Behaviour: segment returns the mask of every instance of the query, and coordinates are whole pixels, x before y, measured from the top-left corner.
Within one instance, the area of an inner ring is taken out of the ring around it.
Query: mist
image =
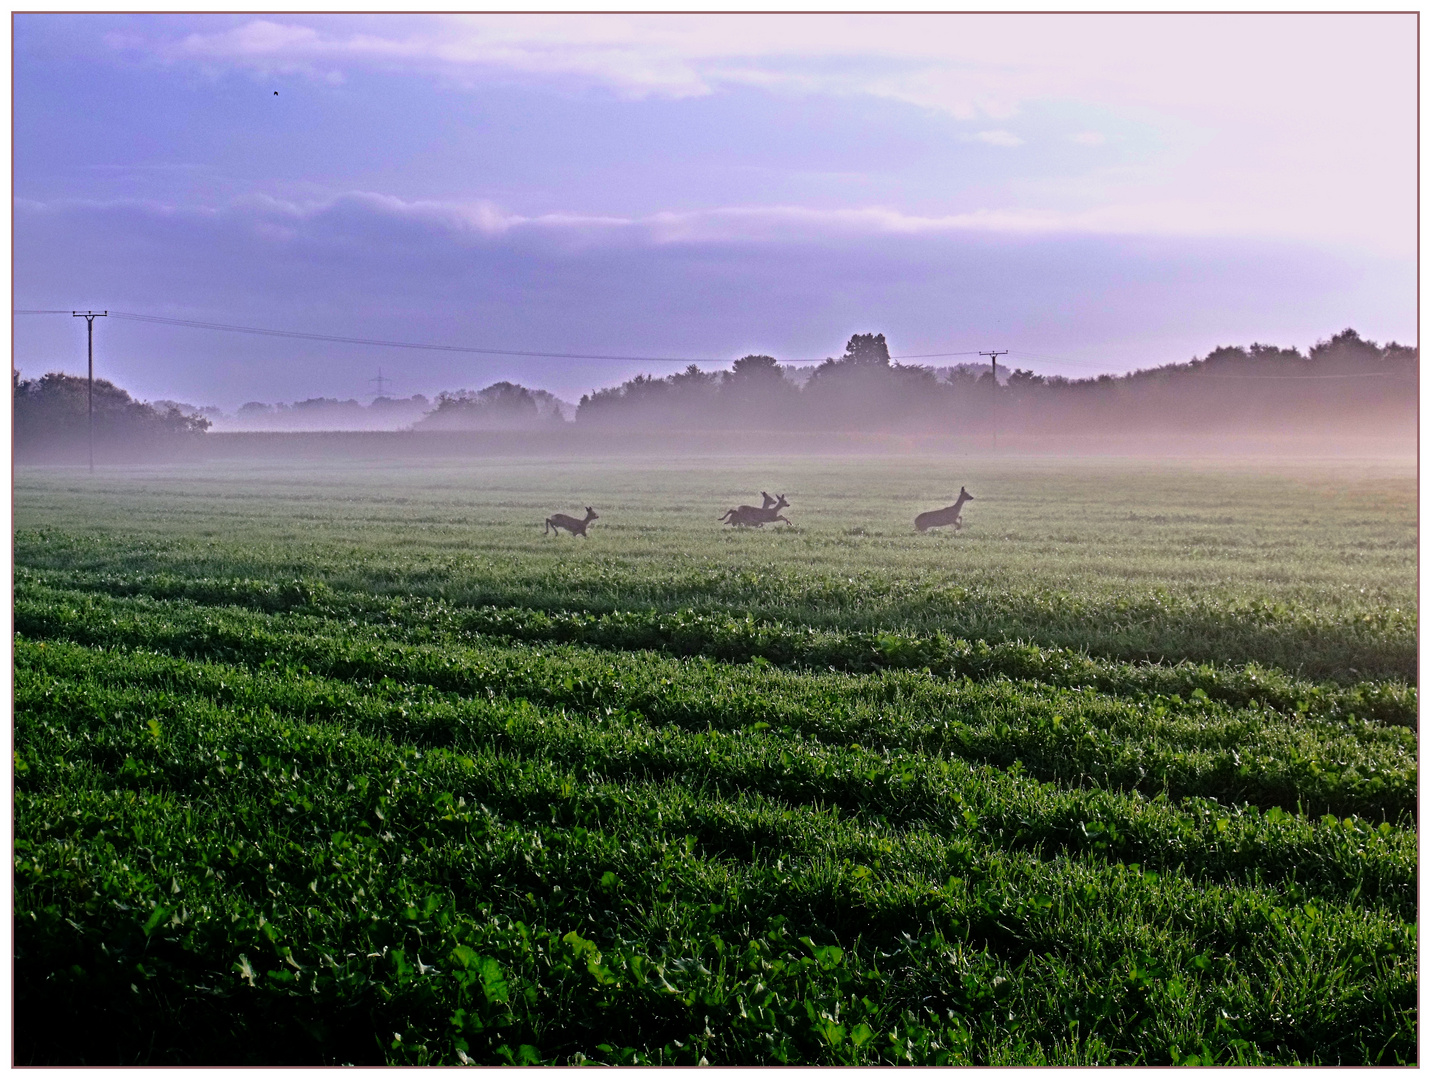
[[[894,362],[884,333],[853,334],[843,354],[816,365],[786,365],[770,355],[748,354],[720,372],[691,366],[670,376],[643,375],[585,395],[574,406],[545,391],[503,381],[478,390],[443,391],[435,399],[378,397],[365,407],[355,400],[315,399],[289,404],[246,403],[233,416],[168,400],[145,404],[103,381],[97,440],[109,452],[133,458],[186,454],[249,455],[380,453],[396,454],[593,452],[616,455],[671,450],[732,455],[765,447],[786,452],[886,452],[942,445],[982,453],[987,451],[1239,454],[1255,447],[1324,453],[1411,452],[1415,447],[1419,353],[1415,347],[1366,340],[1349,328],[1302,351],[1258,343],[1215,349],[1206,356],[1116,377],[1049,378],[1022,368],[965,364],[941,368]],[[89,423],[82,379],[52,374],[41,380],[16,379],[16,452],[19,463],[72,461],[89,445]],[[327,441],[283,441],[281,434],[328,433]],[[343,434],[387,435],[382,442],[342,440]]]

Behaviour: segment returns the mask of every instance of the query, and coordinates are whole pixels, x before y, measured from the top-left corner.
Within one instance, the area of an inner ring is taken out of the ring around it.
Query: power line
[[[1037,360],[1042,360],[1062,363],[1089,368],[1108,368],[1107,364],[1097,361],[1080,360],[1071,358],[1027,352],[1022,350],[1011,350],[1010,355],[1014,357],[1024,357]]]
[[[331,335],[297,331],[253,327],[125,312],[111,311],[110,316],[124,320],[275,337],[397,348],[533,358],[597,360],[651,363],[729,363],[731,358],[691,358],[552,352],[444,344],[422,343]],[[890,359],[914,359],[978,355],[974,352],[950,352],[894,357]],[[70,314],[56,309],[16,309],[13,314]],[[785,363],[820,363],[828,357],[789,359]]]
[[[723,364],[731,362],[729,357],[715,358],[670,357],[554,352],[412,342],[320,334],[307,332],[254,327],[109,310],[108,316],[124,320],[255,335],[381,347],[546,359],[600,360],[645,363],[704,363]],[[1370,372],[1333,375],[1271,375],[1265,376],[1195,375],[1199,378],[1272,380],[1334,379],[1399,376],[1399,372]],[[1017,350],[1004,350],[1011,356],[1056,362],[1091,368],[1104,368],[1108,366],[1098,362]],[[892,356],[892,360],[933,359],[988,355],[976,350]],[[13,309],[14,315],[72,315],[71,309]],[[830,357],[787,359],[786,364],[822,363]]]

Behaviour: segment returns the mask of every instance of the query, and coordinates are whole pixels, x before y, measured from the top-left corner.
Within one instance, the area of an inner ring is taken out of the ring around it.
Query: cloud
[[[885,331],[904,353],[1011,346],[1037,352],[1094,351],[1129,366],[1150,366],[1235,340],[1309,341],[1349,324],[1377,338],[1415,336],[1414,272],[1347,261],[1304,247],[1213,238],[1112,235],[1052,217],[989,212],[928,218],[875,208],[830,211],[798,207],[751,207],[624,217],[511,214],[492,204],[405,200],[370,191],[310,203],[253,197],[203,209],[137,201],[15,201],[15,300],[20,308],[92,307],[351,336],[539,350],[730,358],[752,351],[799,359],[838,352],[851,332]],[[120,323],[107,327],[102,359],[108,375],[149,395],[237,402],[359,393],[378,362],[412,394],[511,378],[571,396],[651,367],[414,354]],[[51,369],[55,357],[83,357],[65,326],[35,318],[17,325],[16,362],[27,374]]]
[[[364,71],[398,72],[463,89],[513,81],[580,93],[605,91],[623,99],[692,99],[743,89],[844,101],[861,97],[937,112],[971,124],[964,137],[1005,148],[1019,144],[1001,122],[1055,106],[1073,115],[1134,119],[1149,137],[1119,141],[1129,163],[1147,166],[1118,190],[1095,195],[1102,202],[1200,203],[1194,218],[1222,213],[1225,223],[1317,239],[1325,235],[1401,254],[1414,247],[1416,115],[1415,15],[1249,15],[1208,13],[1175,15],[855,15],[309,15],[193,19],[193,31],[134,33],[132,20],[113,46],[163,64],[340,80]],[[1102,131],[1085,130],[1068,136],[1074,145],[1096,146]]]
[[[1373,93],[1406,74],[1376,62],[1415,22],[1374,16],[1245,16],[1211,13],[1197,16],[932,14],[722,15],[293,15],[255,18],[221,29],[166,36],[114,35],[111,44],[173,62],[201,62],[270,71],[394,67],[463,79],[496,72],[585,80],[636,95],[692,96],[739,84],[837,94],[860,93],[893,98],[958,115],[1008,116],[1031,99],[1074,98],[1158,107],[1201,103],[1255,111],[1311,98],[1336,99],[1351,78]]]
[[[1025,140],[1010,132],[1002,130],[991,130],[974,133],[972,139],[991,145],[1001,147],[1014,147],[1023,145]]]
[[[529,216],[511,212],[490,201],[409,200],[383,193],[354,191],[323,199],[296,202],[256,193],[210,207],[179,206],[140,200],[15,200],[17,214],[39,217],[76,213],[224,222],[225,228],[266,241],[405,248],[432,242],[478,245],[500,240],[564,248],[593,247],[651,248],[687,244],[766,244],[852,242],[883,237],[982,234],[1005,235],[1216,236],[1223,230],[1196,205],[1164,202],[1123,203],[1074,212],[1019,207],[981,208],[955,214],[921,215],[883,206],[823,208],[788,205],[719,207],[628,216],[555,212]]]
[[[259,18],[218,32],[195,32],[176,40],[146,41],[130,35],[112,37],[111,44],[117,48],[147,52],[168,63],[196,62],[204,66],[229,65],[262,73],[301,73],[331,79],[341,76],[343,67],[392,69],[432,73],[469,86],[477,75],[497,73],[537,77],[564,77],[605,84],[628,96],[658,95],[677,98],[711,93],[711,86],[688,57],[616,33],[577,37],[560,32],[559,22],[518,34],[488,22],[475,24],[442,15],[419,21],[396,18],[382,21],[383,32],[337,31],[332,19],[320,19],[321,27]]]

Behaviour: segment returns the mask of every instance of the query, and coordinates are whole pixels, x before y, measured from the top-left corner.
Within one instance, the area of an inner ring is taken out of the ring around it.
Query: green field
[[[1382,461],[1227,462],[829,456],[820,458],[195,464],[86,473],[22,469],[15,478],[15,1061],[57,1064],[574,1063],[1405,1063],[1417,1060],[1416,498],[1414,464]],[[794,528],[727,529],[716,518],[763,489],[788,496]],[[949,503],[962,484],[973,494],[962,532],[914,532],[914,513]],[[590,539],[542,536],[544,517],[597,509]]]

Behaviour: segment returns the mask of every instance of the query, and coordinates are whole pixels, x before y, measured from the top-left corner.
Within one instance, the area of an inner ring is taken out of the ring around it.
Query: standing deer
[[[732,525],[745,525],[761,527],[766,523],[781,521],[793,526],[794,525],[778,511],[790,505],[782,493],[776,500],[771,500],[767,493],[761,492],[767,502],[761,507],[742,505],[728,510],[719,520]]]
[[[964,504],[974,498],[962,486],[957,501],[951,506],[919,514],[915,520],[915,526],[918,531],[923,532],[930,528],[953,524],[957,532],[962,526],[960,515]]]
[[[575,536],[579,535],[587,539],[587,526],[599,517],[589,505],[586,509],[586,515],[584,519],[578,519],[559,513],[547,518],[545,522],[544,535],[549,531],[554,534],[559,535],[559,529],[566,529]]]

